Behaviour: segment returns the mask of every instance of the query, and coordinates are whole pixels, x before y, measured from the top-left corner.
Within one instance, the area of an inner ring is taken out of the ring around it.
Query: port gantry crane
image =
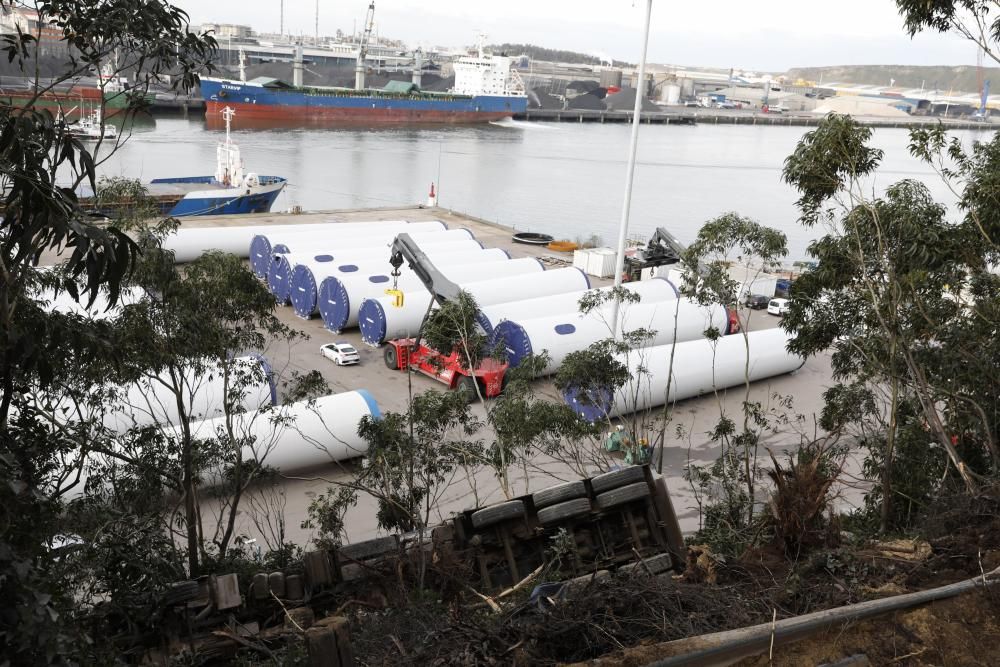
[[[369,5],[364,26],[364,30],[360,39],[358,54],[355,70],[355,89],[362,91],[365,87],[366,61],[370,39],[374,26],[374,20],[375,4],[373,0]]]
[[[479,396],[486,398],[498,396],[504,388],[508,364],[488,357],[481,360],[476,368],[471,370],[465,366],[466,357],[459,348],[445,354],[430,348],[421,341],[422,325],[416,337],[388,341],[383,358],[389,369],[419,372],[447,385],[451,389],[458,389],[464,392],[468,400],[473,401]],[[398,280],[402,266],[405,262],[421,281],[432,297],[427,313],[435,302],[442,306],[450,301],[457,301],[461,293],[461,287],[442,274],[408,233],[400,233],[393,241],[390,252],[393,284],[385,293],[392,298],[394,307],[403,307],[405,298],[403,291],[398,288]]]

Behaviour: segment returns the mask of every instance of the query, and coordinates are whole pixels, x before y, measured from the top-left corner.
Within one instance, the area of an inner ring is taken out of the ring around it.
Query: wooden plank
[[[238,576],[234,573],[230,574],[214,577],[212,582],[213,596],[216,608],[219,610],[225,610],[239,607],[242,603],[242,598],[240,594]]]
[[[305,574],[306,582],[310,589],[314,589],[326,585],[333,584],[334,578],[333,565],[328,551],[323,550],[305,553],[304,560]]]
[[[350,637],[348,620],[343,617],[329,617],[320,620],[317,624],[307,630],[305,634],[310,667],[355,667],[356,663],[354,657]]]
[[[305,636],[310,667],[343,667],[340,658],[337,645],[337,636],[333,629],[326,627],[312,627],[306,631]]]
[[[350,639],[349,624],[346,618],[340,617],[330,625],[337,638],[337,646],[340,667],[355,667],[356,663],[354,657],[352,644]]]

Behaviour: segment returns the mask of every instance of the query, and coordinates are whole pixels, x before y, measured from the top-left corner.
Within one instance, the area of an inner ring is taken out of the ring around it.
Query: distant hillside
[[[601,59],[595,56],[578,52],[552,49],[530,44],[517,44],[505,43],[498,45],[492,45],[488,48],[495,53],[504,53],[509,56],[528,55],[531,59],[543,61],[578,64],[600,65]]]
[[[786,74],[791,80],[802,79],[819,83],[845,82],[886,86],[890,85],[890,80],[895,80],[895,86],[907,88],[924,88],[930,91],[937,90],[945,93],[949,91],[974,93],[979,91],[978,75],[975,66],[913,66],[891,65],[870,65],[866,66],[840,66],[797,68],[790,69]],[[982,77],[993,82],[995,88],[1000,88],[1000,68],[984,68]]]

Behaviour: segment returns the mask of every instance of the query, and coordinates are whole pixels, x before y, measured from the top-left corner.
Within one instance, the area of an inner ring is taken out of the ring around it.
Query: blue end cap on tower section
[[[608,389],[582,391],[576,388],[570,387],[562,392],[563,400],[576,414],[589,423],[595,423],[606,420],[613,403],[613,392]]]
[[[297,265],[292,272],[290,283],[289,295],[297,315],[308,320],[316,312],[317,294],[317,288],[314,275],[311,269],[304,265]]]
[[[378,300],[369,298],[364,300],[359,308],[358,317],[362,340],[367,344],[374,346],[380,345],[385,341],[387,326],[385,311],[383,306]]]
[[[253,272],[260,278],[266,278],[269,270],[273,253],[270,242],[265,235],[258,234],[253,237],[250,243],[248,254]]]
[[[269,385],[271,402],[273,406],[278,406],[278,399],[276,379],[273,370],[273,368],[265,356],[259,353],[254,353],[252,356],[260,362],[262,369],[266,376]]]
[[[325,327],[329,330],[335,332],[341,332],[349,319],[350,309],[350,300],[346,289],[341,281],[334,277],[327,277],[322,282],[318,291],[318,308],[323,319]]]
[[[279,303],[283,305],[288,302],[292,269],[291,265],[286,256],[281,256],[272,262],[268,277],[268,287]]]
[[[378,405],[373,396],[365,389],[354,390],[365,400],[369,408],[372,419],[380,420],[382,418],[382,414]]]
[[[507,359],[510,367],[517,367],[523,359],[533,353],[530,337],[522,326],[510,320],[506,320],[497,324],[494,330],[494,338],[495,344],[502,344],[507,354]]]
[[[483,330],[487,337],[487,338],[491,345],[495,344],[495,332],[492,323],[482,310],[477,310],[475,317],[476,321]]]
[[[585,271],[584,271],[578,267],[573,267],[571,268],[576,268],[584,277],[586,284],[586,289],[591,289],[592,285],[588,275],[587,275]]]

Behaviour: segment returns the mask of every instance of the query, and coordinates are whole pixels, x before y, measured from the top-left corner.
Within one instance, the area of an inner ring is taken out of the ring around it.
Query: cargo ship
[[[421,90],[417,83],[392,81],[383,89],[292,86],[275,78],[261,78],[245,81],[202,77],[201,88],[209,118],[226,106],[234,108],[242,119],[253,121],[290,122],[305,124],[368,123],[418,124],[423,123],[471,123],[501,120],[526,111],[527,99],[521,78],[513,67],[513,58],[484,53],[481,46],[477,55],[459,58],[454,64],[455,84],[450,92],[432,92]],[[300,78],[300,63],[296,62],[296,79]]]
[[[112,69],[105,66],[98,79],[98,85],[86,85],[74,84],[59,86],[37,93],[30,81],[26,79],[21,87],[0,87],[0,104],[15,108],[48,109],[54,117],[69,120],[81,120],[92,114],[94,109],[101,108],[105,119],[117,116],[128,108],[132,103],[124,78],[115,76]],[[155,94],[145,93],[143,97],[147,104],[155,100]]]

